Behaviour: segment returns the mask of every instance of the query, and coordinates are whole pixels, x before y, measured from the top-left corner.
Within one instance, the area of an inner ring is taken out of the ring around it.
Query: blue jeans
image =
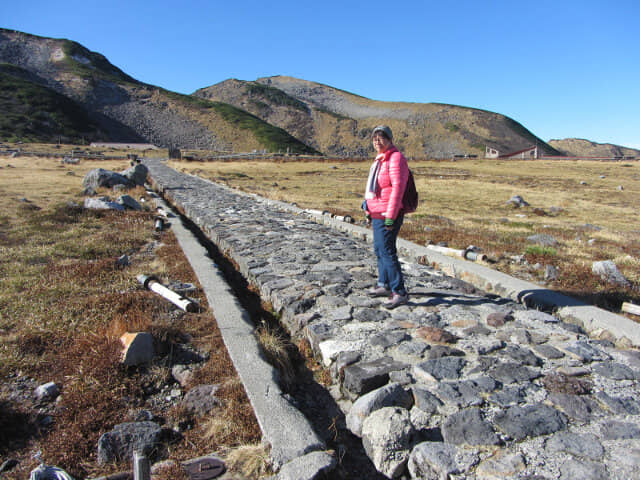
[[[372,225],[374,236],[374,250],[377,257],[378,269],[378,286],[389,288],[392,292],[405,295],[406,291],[400,264],[397,257],[396,240],[401,226],[403,222],[403,216],[401,215],[394,221],[393,230],[386,230],[384,223],[385,219],[372,219]]]

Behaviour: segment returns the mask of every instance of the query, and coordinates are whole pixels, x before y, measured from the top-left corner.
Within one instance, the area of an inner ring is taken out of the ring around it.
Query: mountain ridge
[[[486,145],[505,153],[537,145],[543,155],[566,155],[566,143],[551,144],[543,141],[514,119],[501,114],[471,107],[439,103],[390,102],[370,99],[332,86],[287,76],[262,77],[252,81],[230,79],[196,90],[192,95],[184,95],[138,81],[110,62],[104,55],[92,51],[72,40],[51,38],[0,28],[0,63],[4,77],[13,76],[13,83],[23,81],[15,90],[28,91],[30,81],[67,98],[80,108],[67,110],[81,118],[85,109],[90,127],[80,138],[119,141],[140,141],[161,146],[229,152],[269,151],[358,157],[371,156],[370,132],[380,123],[389,124],[395,133],[394,142],[410,157],[450,158],[455,155],[484,155]],[[29,122],[29,115],[54,118],[43,103],[38,111],[20,109],[16,98],[7,97],[6,102],[24,125]],[[4,137],[11,138],[21,135],[20,130],[10,131],[11,122],[5,122]],[[41,140],[55,135],[56,122],[50,123]],[[37,129],[31,129],[24,140],[37,141]],[[624,147],[612,146],[611,152],[635,151]],[[72,124],[79,119],[69,118],[58,124]],[[591,141],[591,149],[603,149]]]

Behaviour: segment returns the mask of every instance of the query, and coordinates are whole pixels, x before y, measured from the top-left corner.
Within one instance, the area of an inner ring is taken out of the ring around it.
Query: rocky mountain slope
[[[18,80],[35,82],[65,96],[85,109],[90,118],[109,139],[116,141],[143,141],[165,147],[174,145],[184,148],[204,148],[222,151],[244,151],[261,150],[312,153],[312,149],[292,137],[286,132],[228,104],[208,101],[174,93],[137,81],[113,65],[101,54],[90,51],[78,43],[63,39],[44,38],[12,30],[0,29],[0,64],[5,64],[5,71]]]
[[[489,145],[503,152],[521,150],[537,143],[545,155],[562,155],[511,118],[488,111],[452,105],[375,101],[322,84],[284,76],[275,76],[250,82],[231,79],[194,92],[194,96],[230,103],[286,130],[300,140],[329,155],[371,155],[370,132],[379,123],[388,123],[395,133],[395,142],[408,156],[446,158],[455,155],[473,154],[484,156],[485,146]]]
[[[549,144],[559,151],[568,156],[583,157],[603,157],[607,158],[628,157],[640,158],[640,150],[606,143],[605,144],[593,142],[588,140],[575,138],[569,138],[560,140],[550,140]]]

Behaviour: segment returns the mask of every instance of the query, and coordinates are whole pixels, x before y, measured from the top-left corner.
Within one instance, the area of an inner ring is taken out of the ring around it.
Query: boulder
[[[122,172],[121,175],[127,179],[136,186],[140,186],[145,184],[147,177],[148,173],[148,169],[145,165],[141,164],[137,164]]]
[[[608,283],[625,287],[630,286],[630,282],[618,269],[615,263],[609,259],[605,261],[600,261],[592,263],[592,272]]]
[[[148,421],[141,422],[132,422],[116,425],[113,430],[102,435],[98,442],[98,463],[102,465],[117,461],[130,461],[134,451],[139,451],[145,455],[149,456],[156,451],[161,439],[162,430],[158,424]]]
[[[364,420],[362,431],[363,444],[367,454],[378,471],[389,478],[398,478],[405,472],[410,453],[410,443],[415,433],[408,410],[398,407],[385,407],[375,411]]]
[[[346,417],[347,428],[354,434],[360,437],[362,434],[362,426],[365,419],[373,412],[381,408],[386,407],[399,406],[410,410],[413,403],[413,399],[410,393],[405,390],[399,383],[391,383],[372,391],[362,396],[354,403]]]
[[[118,173],[100,168],[89,171],[83,179],[83,186],[86,189],[91,189],[95,190],[100,187],[111,188],[119,184],[133,187],[134,183],[126,177]]]

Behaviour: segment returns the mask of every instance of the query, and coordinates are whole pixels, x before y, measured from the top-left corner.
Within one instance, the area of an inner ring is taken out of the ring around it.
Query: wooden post
[[[149,461],[146,456],[140,452],[136,451],[134,453],[134,480],[151,480],[151,476],[150,465]]]

